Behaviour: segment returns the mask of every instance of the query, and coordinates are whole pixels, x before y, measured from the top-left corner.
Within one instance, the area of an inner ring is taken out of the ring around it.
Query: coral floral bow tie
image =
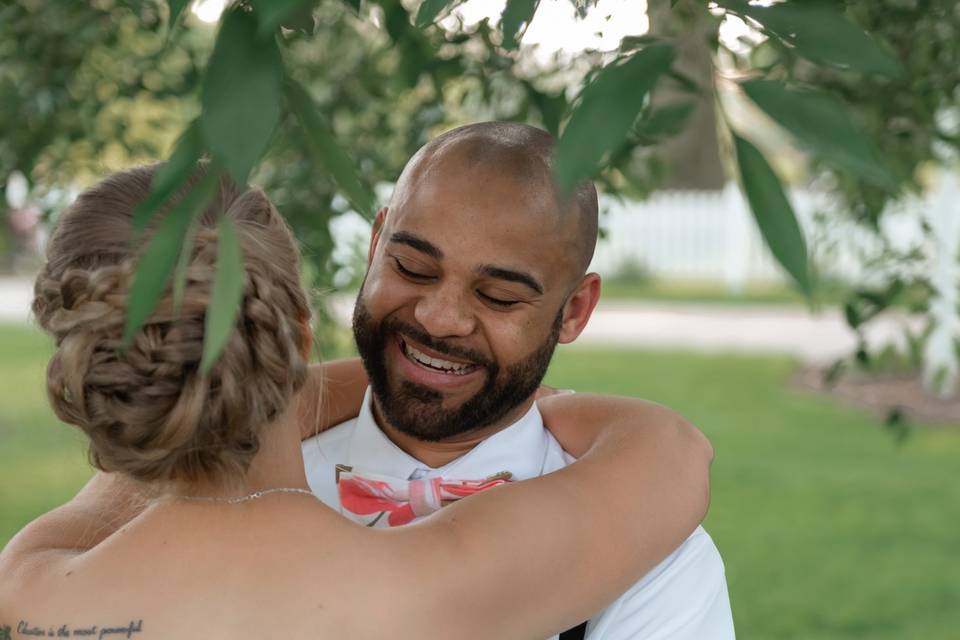
[[[483,491],[510,482],[512,473],[502,472],[481,480],[452,480],[436,477],[413,480],[405,480],[364,472],[355,472],[353,468],[345,465],[336,465],[338,490],[343,513],[352,519],[368,526],[396,526],[407,524],[417,518],[429,515],[448,503]],[[386,525],[380,521],[387,514]],[[375,514],[375,518],[371,522],[368,517]]]

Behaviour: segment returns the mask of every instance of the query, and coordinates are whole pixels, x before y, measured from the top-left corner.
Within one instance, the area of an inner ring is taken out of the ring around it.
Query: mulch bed
[[[795,385],[801,389],[827,395],[850,405],[867,410],[882,418],[887,418],[892,411],[899,410],[910,424],[945,425],[960,426],[960,396],[949,399],[935,397],[924,389],[920,373],[873,374],[869,376],[859,372],[844,373],[829,386],[824,381],[824,368],[805,368],[796,376]]]

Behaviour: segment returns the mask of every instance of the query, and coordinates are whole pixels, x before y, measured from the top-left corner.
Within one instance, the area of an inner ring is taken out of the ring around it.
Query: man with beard
[[[538,129],[517,123],[482,123],[454,129],[424,146],[408,163],[398,180],[389,206],[378,213],[368,253],[368,270],[356,303],[352,327],[370,385],[358,416],[305,441],[303,449],[309,485],[323,501],[359,522],[376,527],[404,525],[441,508],[447,502],[507,481],[531,478],[560,468],[573,461],[544,427],[534,399],[557,343],[571,343],[583,330],[600,296],[600,276],[587,272],[597,239],[597,196],[592,184],[581,185],[571,197],[561,201],[551,179],[552,136]],[[680,548],[606,610],[560,637],[726,639],[734,636],[722,561],[710,537],[699,527]]]

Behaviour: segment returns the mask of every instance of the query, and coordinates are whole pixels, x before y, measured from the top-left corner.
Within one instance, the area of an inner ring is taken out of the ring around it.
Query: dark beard
[[[437,340],[416,327],[396,319],[390,319],[378,324],[371,317],[363,301],[362,288],[356,302],[353,318],[354,337],[375,397],[385,419],[398,431],[422,441],[437,442],[493,424],[530,397],[538,388],[545,375],[557,343],[562,322],[562,306],[556,317],[548,338],[527,358],[506,368],[501,377],[500,366],[478,353]],[[429,387],[404,380],[398,388],[391,388],[385,362],[386,347],[397,334],[403,334],[439,353],[468,360],[486,370],[486,379],[482,389],[459,407],[447,409],[443,408],[443,394]]]

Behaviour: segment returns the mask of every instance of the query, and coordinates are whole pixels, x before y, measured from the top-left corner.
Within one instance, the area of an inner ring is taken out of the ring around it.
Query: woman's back
[[[65,627],[73,637],[114,637],[173,638],[302,637],[323,638],[422,637],[427,628],[415,628],[429,619],[434,632],[443,622],[435,608],[439,595],[429,591],[443,583],[422,580],[430,566],[411,566],[414,549],[409,535],[370,531],[346,520],[306,495],[266,496],[255,503],[211,505],[178,500],[158,502],[89,552],[58,551],[36,552],[30,560],[31,576],[14,595],[0,592],[0,624],[25,625],[22,636],[37,628],[48,636]]]

